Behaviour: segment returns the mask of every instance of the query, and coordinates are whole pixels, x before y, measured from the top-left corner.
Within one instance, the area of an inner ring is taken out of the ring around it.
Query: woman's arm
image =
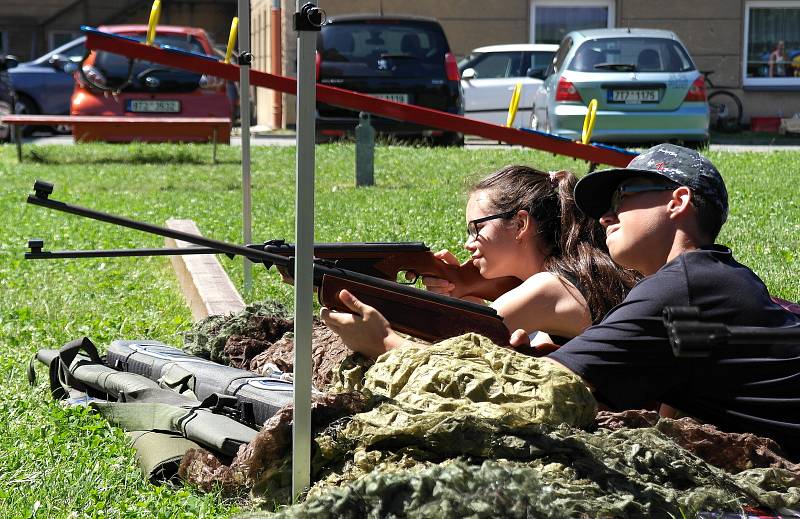
[[[591,324],[591,315],[584,298],[570,282],[559,276],[548,272],[542,272],[530,277],[518,287],[501,296],[491,306],[502,316],[507,327],[511,331],[523,329],[529,332],[541,331],[554,335],[573,337],[579,334]]]

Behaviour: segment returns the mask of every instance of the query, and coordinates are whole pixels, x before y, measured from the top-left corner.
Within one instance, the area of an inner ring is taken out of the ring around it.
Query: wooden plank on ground
[[[178,255],[170,257],[180,283],[185,298],[191,310],[194,320],[198,321],[212,315],[226,315],[242,311],[245,307],[245,303],[215,256],[210,255]],[[194,234],[202,235],[193,220],[170,219],[165,223],[168,228]],[[166,246],[182,248],[194,246],[183,241],[166,238]]]

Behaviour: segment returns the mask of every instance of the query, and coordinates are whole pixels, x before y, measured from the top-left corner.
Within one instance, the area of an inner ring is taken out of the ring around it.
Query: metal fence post
[[[355,127],[356,145],[356,186],[370,186],[374,185],[374,159],[375,137],[375,131],[370,122],[370,114],[366,112],[360,112],[359,117],[360,123]]]

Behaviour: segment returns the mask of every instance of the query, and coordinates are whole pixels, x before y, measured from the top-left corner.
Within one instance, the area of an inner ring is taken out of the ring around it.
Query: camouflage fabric
[[[270,517],[662,517],[694,517],[698,511],[739,511],[743,506],[796,507],[800,501],[799,476],[780,469],[754,469],[733,475],[708,465],[651,428],[617,431],[602,430],[594,433],[567,427],[532,426],[516,432],[514,448],[517,458],[502,456],[510,451],[492,453],[492,459],[471,456],[437,460],[431,459],[413,464],[409,456],[389,456],[356,479],[336,481],[337,485],[317,486],[303,503],[279,511]]]
[[[332,421],[314,437],[311,488],[303,503],[279,510],[274,517],[599,517],[692,517],[699,511],[737,511],[746,506],[779,508],[800,506],[800,474],[786,468],[754,468],[733,474],[710,464],[677,443],[675,438],[700,438],[684,419],[667,422],[651,416],[637,419],[635,427],[597,428],[595,402],[588,390],[574,375],[545,360],[530,358],[496,346],[484,338],[470,334],[425,347],[392,350],[371,363],[356,354],[343,361],[335,377],[337,390],[365,396],[360,412],[323,411]],[[205,477],[206,485],[220,480],[213,474],[235,469],[227,484],[243,483],[259,499],[278,499],[288,497],[291,480],[290,413],[276,414],[274,427],[263,430],[249,449],[243,449],[227,470],[207,453],[195,457],[188,472]],[[266,512],[248,514],[242,517],[269,517]]]

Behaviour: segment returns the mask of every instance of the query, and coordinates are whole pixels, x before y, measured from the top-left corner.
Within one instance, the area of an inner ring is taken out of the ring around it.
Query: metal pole
[[[294,499],[298,498],[310,486],[311,408],[311,384],[313,293],[314,194],[315,154],[315,124],[316,82],[315,59],[317,33],[322,22],[321,12],[315,5],[301,0],[296,0],[296,12],[293,23],[298,37],[297,52],[296,191],[295,311],[294,407],[292,485]]]
[[[275,75],[283,75],[282,68],[282,18],[281,0],[273,0],[271,12],[271,22],[270,26],[271,34],[271,68],[270,72]],[[282,100],[283,96],[281,92],[274,90],[273,95],[272,120],[272,128],[277,129],[282,128]]]
[[[243,204],[242,209],[243,243],[252,243],[252,211],[250,141],[250,83],[249,79],[250,67],[250,0],[238,0],[238,14],[239,20],[238,39],[240,56],[244,57],[240,62],[239,102],[240,108],[242,180],[242,188]],[[252,292],[252,263],[245,257],[243,261],[244,289],[245,297]]]

